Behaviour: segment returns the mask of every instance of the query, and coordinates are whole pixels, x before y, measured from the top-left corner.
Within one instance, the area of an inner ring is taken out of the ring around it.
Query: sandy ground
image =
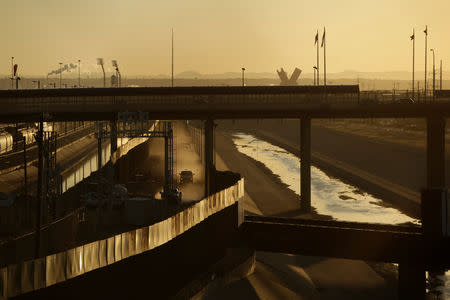
[[[237,281],[211,295],[207,299],[355,299],[395,299],[396,291],[377,273],[365,262],[352,260],[303,256],[274,253],[258,252],[255,272],[244,279]],[[247,157],[236,150],[229,135],[216,130],[216,165],[219,170],[227,169],[240,173],[245,179],[245,187],[246,191],[245,206],[248,213],[262,214],[270,216],[307,217],[299,212],[299,197],[293,192],[287,189],[284,184],[261,164]]]

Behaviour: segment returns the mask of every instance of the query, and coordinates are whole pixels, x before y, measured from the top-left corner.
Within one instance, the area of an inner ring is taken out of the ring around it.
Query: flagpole
[[[427,91],[427,35],[428,37],[427,25],[426,28],[424,32],[425,34],[425,71],[424,88],[424,93],[425,99],[426,101]]]
[[[173,88],[174,84],[174,53],[173,40],[174,42],[173,35],[173,27],[172,30],[172,34],[171,41],[172,39],[171,50],[172,50],[171,57],[171,85]]]
[[[324,29],[323,41],[324,51],[324,82],[325,92],[326,90],[326,41],[325,30],[325,26]]]
[[[318,33],[318,29],[317,31],[317,35],[316,33],[317,41],[316,45],[317,51],[316,59],[317,61],[317,65],[316,63],[317,71],[317,85],[320,85],[319,76],[319,69],[320,71],[319,64],[319,48]]]
[[[413,52],[412,69],[412,98],[414,101],[414,84],[415,66],[415,29],[413,29],[413,33],[412,37],[413,43]]]

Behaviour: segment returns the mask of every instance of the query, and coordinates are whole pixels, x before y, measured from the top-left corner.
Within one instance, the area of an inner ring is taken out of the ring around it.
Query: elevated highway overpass
[[[329,118],[344,117],[348,118],[367,117],[423,117],[436,114],[450,116],[450,103],[439,101],[414,104],[407,104],[389,101],[382,101],[382,93],[360,93],[358,85],[348,86],[271,86],[229,87],[118,88],[53,89],[0,91],[0,122],[38,121],[45,112],[53,121],[114,120],[119,112],[128,111],[140,111],[148,113],[149,118],[156,119],[210,119],[265,118],[298,118],[304,116],[315,118]]]
[[[445,157],[445,118],[450,117],[450,103],[442,102],[410,104],[377,101],[377,95],[360,94],[358,86],[311,87],[205,87],[85,89],[12,91],[0,91],[0,122],[40,121],[43,117],[56,121],[86,120],[115,121],[119,112],[134,111],[148,112],[148,119],[206,119],[204,148],[205,158],[205,197],[211,196],[214,183],[214,119],[263,118],[301,118],[301,206],[305,211],[311,208],[311,118],[408,117],[422,117],[427,119],[427,173],[429,189],[445,186],[445,170],[443,162]],[[447,219],[443,217],[443,206],[439,206],[442,195],[440,191],[422,202],[424,227],[417,231],[406,231],[402,228],[370,228],[352,224],[308,223],[300,224],[290,220],[246,218],[240,230],[252,249],[280,252],[327,255],[350,258],[369,258],[377,260],[399,262],[401,270],[401,282],[412,281],[419,293],[424,289],[424,269],[437,264],[433,257],[447,258],[439,254],[448,251],[448,235],[440,231]],[[438,253],[424,249],[423,245],[428,243],[428,238],[438,234],[437,244]],[[67,275],[67,254],[62,256],[63,266],[59,274],[62,282],[73,275]],[[330,241],[336,236],[343,247],[332,248],[322,241]],[[353,245],[361,243],[363,239],[369,246],[354,249]],[[382,248],[373,248],[369,245],[377,245]],[[2,273],[9,274],[9,268]],[[51,280],[52,285],[58,280]]]

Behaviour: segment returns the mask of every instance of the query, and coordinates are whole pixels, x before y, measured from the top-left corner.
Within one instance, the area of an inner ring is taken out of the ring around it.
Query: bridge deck
[[[242,229],[251,246],[260,251],[279,252],[308,255],[390,262],[399,262],[406,259],[422,261],[426,256],[430,265],[435,259],[442,266],[450,264],[449,258],[439,253],[432,255],[425,255],[427,250],[424,241],[421,227],[400,226],[346,222],[280,218],[274,218],[255,216],[246,216]],[[449,249],[449,242],[445,241],[444,249],[443,253]]]
[[[317,118],[336,117],[423,117],[432,114],[443,114],[450,117],[450,103],[442,101],[433,103],[405,104],[389,101],[380,101],[382,94],[359,93],[359,86],[327,86],[326,92],[323,87],[305,86],[282,87],[278,86],[257,86],[253,87],[187,87],[165,88],[97,88],[77,89],[0,91],[0,122],[10,122],[38,120],[42,112],[49,114],[53,121],[76,120],[111,120],[121,111],[141,111],[148,112],[149,118],[166,119],[251,118],[296,118],[306,115]]]

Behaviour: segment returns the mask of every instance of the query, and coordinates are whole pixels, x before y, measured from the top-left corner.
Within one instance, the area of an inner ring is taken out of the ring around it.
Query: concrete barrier
[[[202,200],[171,217],[155,224],[126,232],[51,255],[17,264],[10,265],[0,270],[0,299],[5,299],[54,285],[67,280],[120,261],[127,258],[153,249],[165,244],[205,220],[210,216],[235,203],[244,196],[244,181],[242,179],[233,186],[221,191]]]
[[[21,293],[26,293],[32,291],[34,288],[34,261],[26,261],[22,263],[21,282]]]
[[[67,251],[66,270],[66,275],[67,279],[70,279],[80,275],[84,273],[84,248],[85,247],[81,246],[80,247],[74,248]]]

